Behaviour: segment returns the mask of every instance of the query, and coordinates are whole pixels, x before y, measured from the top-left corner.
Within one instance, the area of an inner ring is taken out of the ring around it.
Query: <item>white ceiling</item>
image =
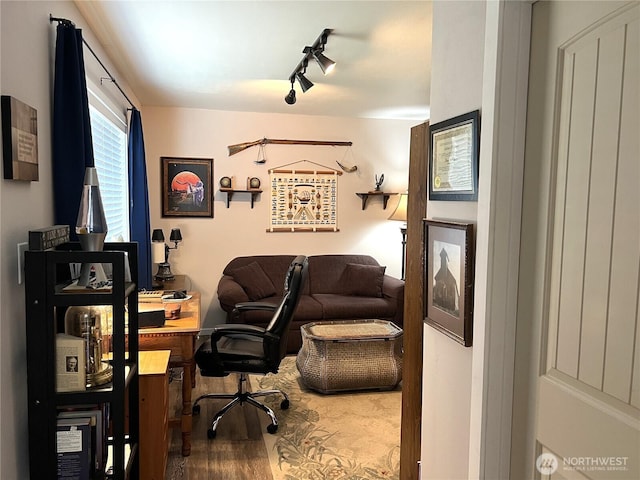
[[[76,4],[124,80],[144,106],[166,106],[238,111],[417,120],[426,120],[429,116],[429,86],[431,55],[431,1],[327,1],[155,0],[76,0]],[[334,73],[324,76],[316,63],[310,61],[306,76],[316,85],[304,94],[296,81],[297,102],[293,105],[286,104],[283,99],[291,87],[288,78],[303,57],[302,48],[312,44],[325,28],[332,28],[324,53],[337,63]]]

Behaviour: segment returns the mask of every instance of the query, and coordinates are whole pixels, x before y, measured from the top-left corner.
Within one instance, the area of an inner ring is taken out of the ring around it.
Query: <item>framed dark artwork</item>
[[[1,99],[1,106],[4,178],[14,180],[35,181],[39,179],[38,168],[37,110],[12,97],[3,95]]]
[[[161,157],[162,173],[161,187],[162,195],[162,217],[213,217],[213,159],[182,158],[174,157]]]
[[[477,201],[478,186],[479,146],[480,140],[479,133],[480,111],[476,110],[430,126],[429,170],[429,200],[464,201]]]
[[[430,220],[424,220],[425,238],[425,322],[429,325],[465,346],[472,346],[473,322],[474,245],[473,224]]]

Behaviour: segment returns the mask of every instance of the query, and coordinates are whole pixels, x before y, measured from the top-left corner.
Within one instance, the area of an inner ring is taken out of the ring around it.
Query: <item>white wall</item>
[[[83,35],[101,57],[114,76],[118,76],[82,19],[72,1],[4,1],[0,2],[0,32],[0,83],[2,95],[10,95],[35,108],[38,116],[38,138],[39,182],[24,182],[0,179],[0,416],[0,477],[10,479],[28,478],[27,423],[26,345],[24,287],[17,284],[17,243],[27,241],[28,230],[54,224],[52,193],[51,146],[52,85],[56,23],[50,24],[49,15],[68,18],[83,30]],[[96,62],[85,49],[85,65],[89,77],[100,75]],[[105,92],[113,86],[105,85]]]
[[[466,348],[426,325],[424,332],[423,370],[422,467],[423,479],[451,480],[468,478],[469,464],[471,395],[473,347]],[[455,116],[477,109],[481,109],[482,95],[485,3],[480,1],[458,1],[452,2],[436,1],[433,5],[433,31],[431,93],[431,125]],[[447,219],[475,222],[477,218],[477,202],[455,202],[427,201],[427,217],[433,219]],[[481,317],[474,316],[475,324],[483,322]]]
[[[162,228],[167,236],[171,228],[181,227],[184,242],[169,254],[172,272],[189,275],[193,288],[202,292],[202,305],[206,326],[225,321],[217,300],[216,287],[224,266],[233,258],[240,255],[275,254],[362,253],[372,255],[394,276],[401,277],[401,246],[400,223],[387,220],[397,203],[398,197],[392,197],[385,211],[380,198],[371,198],[363,212],[361,199],[354,193],[371,191],[375,186],[374,175],[385,174],[383,191],[404,192],[407,187],[410,129],[416,122],[215,111],[209,110],[147,107],[142,110],[151,208],[150,213],[152,228]],[[339,178],[338,207],[338,232],[304,233],[267,233],[270,195],[268,189],[269,169],[296,162],[305,160],[339,170],[336,160],[344,164],[359,166],[355,173],[345,173]],[[161,218],[161,156],[214,158],[214,218]],[[282,139],[351,141],[352,147],[281,145],[267,145],[264,150],[267,162],[260,165],[254,163],[259,153],[258,147],[252,147],[229,158],[227,145],[257,140],[264,137]],[[234,176],[242,189],[248,177],[260,177],[264,190],[251,210],[248,194],[235,194],[227,209],[225,194],[218,192],[218,181],[223,176]]]

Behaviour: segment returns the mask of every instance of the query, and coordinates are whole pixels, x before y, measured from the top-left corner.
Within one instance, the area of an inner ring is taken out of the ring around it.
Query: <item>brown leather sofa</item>
[[[343,255],[323,255],[309,256],[308,278],[289,332],[287,353],[296,354],[301,346],[300,325],[325,320],[358,319],[374,318],[392,321],[401,328],[403,323],[404,281],[385,274],[385,269],[372,256],[347,254]],[[228,263],[219,282],[217,292],[220,305],[227,314],[227,323],[245,323],[265,327],[273,314],[263,311],[245,311],[239,315],[233,313],[236,304],[246,302],[262,302],[278,304],[281,298],[284,286],[283,282],[288,268],[295,255],[259,255],[253,256],[236,257]]]

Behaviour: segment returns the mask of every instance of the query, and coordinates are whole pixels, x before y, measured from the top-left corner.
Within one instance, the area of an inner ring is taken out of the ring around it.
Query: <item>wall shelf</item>
[[[385,192],[379,191],[381,192],[376,192],[356,193],[357,196],[361,198],[362,202],[362,210],[365,210],[369,197],[383,197],[383,209],[386,209],[389,198],[393,195],[397,195],[399,193],[391,193]]]
[[[227,197],[226,204],[227,208],[229,208],[230,201],[235,193],[249,193],[251,196],[251,208],[253,209],[255,199],[263,191],[259,189],[234,189],[220,188],[220,192],[225,193]]]

